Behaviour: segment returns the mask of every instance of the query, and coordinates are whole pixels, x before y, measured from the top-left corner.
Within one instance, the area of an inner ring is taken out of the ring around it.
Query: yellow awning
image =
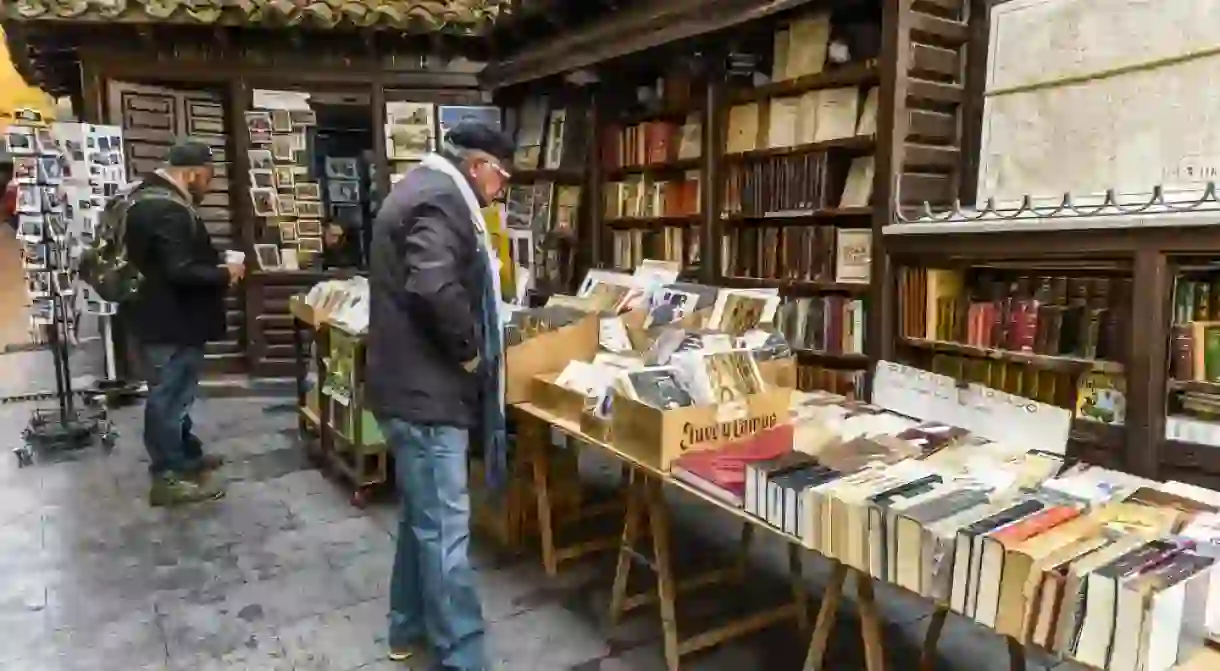
[[[0,30],[0,128],[6,127],[13,122],[15,110],[26,108],[41,112],[46,120],[51,120],[56,112],[55,101],[40,89],[27,85],[14,67],[1,28]]]

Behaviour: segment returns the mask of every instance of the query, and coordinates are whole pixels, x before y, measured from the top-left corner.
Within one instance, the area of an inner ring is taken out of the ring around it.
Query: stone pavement
[[[396,513],[389,504],[362,511],[350,507],[342,490],[311,468],[294,442],[295,422],[286,398],[211,398],[197,405],[196,422],[208,448],[233,460],[224,473],[230,492],[225,500],[174,511],[149,509],[144,499],[147,483],[136,408],[119,410],[120,448],[108,457],[95,450],[78,453],[76,459],[18,470],[14,459],[0,453],[0,669],[19,671],[102,671],[243,669],[253,671],[377,671],[403,667],[383,662],[386,601]],[[607,558],[566,566],[557,579],[546,578],[534,553],[511,559],[478,542],[474,551],[489,629],[489,646],[494,669],[542,671],[649,671],[663,669],[657,614],[645,611],[610,629],[604,622],[612,569]],[[699,671],[799,670],[807,642],[790,627],[782,627],[690,658],[683,668]],[[784,548],[761,533],[753,559],[757,589],[710,591],[679,609],[696,616],[740,607],[739,594],[783,593]],[[1001,641],[955,617],[951,619],[941,647],[942,668],[981,671],[1007,668]],[[913,669],[928,609],[917,601],[883,590],[878,597],[890,622],[888,654],[892,669]],[[684,554],[707,558],[737,537],[733,523],[676,498],[674,520]],[[836,634],[831,669],[863,669],[850,603]],[[15,446],[29,406],[0,405],[0,448]],[[809,582],[817,590],[828,570],[818,563],[808,568]]]

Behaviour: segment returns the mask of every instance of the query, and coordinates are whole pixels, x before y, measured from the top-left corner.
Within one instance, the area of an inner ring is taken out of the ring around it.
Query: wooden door
[[[225,105],[221,96],[208,91],[184,90],[111,81],[108,87],[108,112],[110,123],[122,127],[129,180],[137,180],[161,166],[170,147],[180,139],[190,138],[208,145],[212,150],[216,164],[216,174],[209,192],[197,208],[218,249],[241,249],[241,240],[230,209],[229,142]],[[244,301],[239,289],[226,296],[227,329],[224,339],[207,345],[209,371],[217,372],[237,372],[245,370],[244,341]]]

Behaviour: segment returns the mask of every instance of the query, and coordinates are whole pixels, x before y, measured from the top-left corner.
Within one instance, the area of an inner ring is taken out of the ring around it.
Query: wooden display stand
[[[328,322],[297,297],[290,301],[290,311],[293,317],[294,350],[297,364],[297,391],[299,426],[313,459],[325,472],[337,475],[352,488],[351,504],[364,508],[375,490],[388,482],[388,449],[374,418],[364,405],[363,378],[365,350],[363,338]],[[313,365],[317,373],[317,381],[313,390],[307,389],[308,353],[303,333],[307,330],[313,334]],[[307,438],[312,433],[317,440]]]

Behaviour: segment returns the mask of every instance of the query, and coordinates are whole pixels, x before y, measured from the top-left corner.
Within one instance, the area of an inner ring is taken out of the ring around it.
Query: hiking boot
[[[162,506],[172,506],[219,499],[224,496],[224,489],[214,484],[197,482],[171,475],[154,476],[149,496],[150,505],[155,507]]]

